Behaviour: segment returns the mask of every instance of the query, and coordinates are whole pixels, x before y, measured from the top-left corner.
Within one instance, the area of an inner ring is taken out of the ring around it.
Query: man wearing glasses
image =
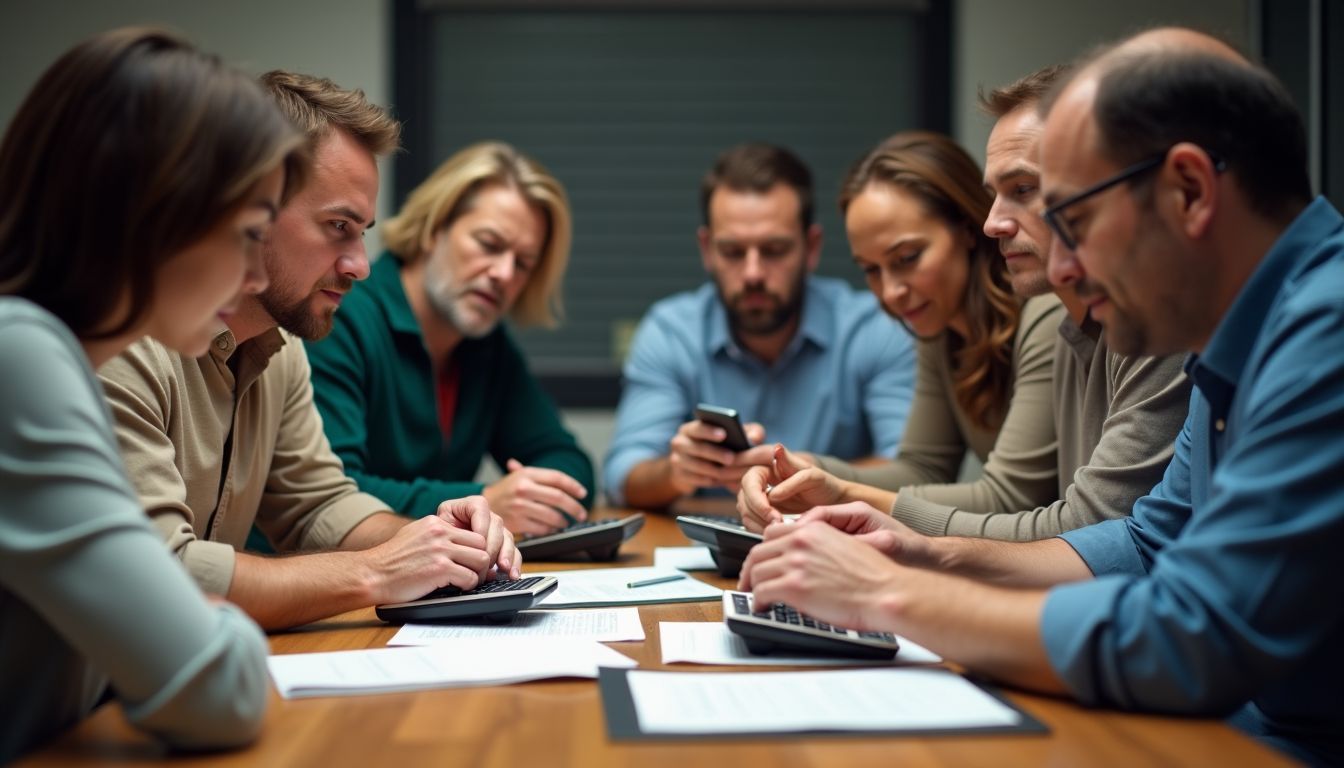
[[[1312,763],[1344,763],[1344,604],[1337,596],[1344,571],[1344,282],[1344,217],[1323,198],[1311,198],[1302,121],[1280,83],[1217,41],[1186,29],[1144,32],[1089,61],[1045,107],[1049,111],[1040,145],[1046,220],[1055,232],[1049,269],[1076,271],[1076,293],[1117,351],[1132,353],[1194,352],[1186,368],[1194,384],[1190,413],[1162,482],[1135,504],[1132,517],[1081,528],[1050,540],[1021,544],[921,537],[888,518],[850,505],[813,510],[793,525],[773,525],[743,566],[743,586],[755,589],[757,601],[788,603],[831,624],[900,633],[971,669],[1028,688],[1071,695],[1087,703],[1156,712],[1222,716],[1263,741]]]
[[[998,241],[1016,294],[1025,298],[1055,292],[1068,313],[1060,323],[1055,344],[1052,384],[1058,441],[1059,498],[1047,506],[988,516],[951,508],[924,507],[920,520],[895,518],[933,535],[960,535],[1015,541],[1033,541],[1130,513],[1133,504],[1160,480],[1172,456],[1174,441],[1186,418],[1191,384],[1182,369],[1185,355],[1122,355],[1110,349],[1098,323],[1089,316],[1074,287],[1080,276],[1076,271],[1062,270],[1047,276],[1047,256],[1053,236],[1043,217],[1038,148],[1043,122],[1038,112],[1039,103],[1068,68],[1052,65],[980,96],[982,109],[996,118],[986,149],[985,187],[995,198],[983,230]]]

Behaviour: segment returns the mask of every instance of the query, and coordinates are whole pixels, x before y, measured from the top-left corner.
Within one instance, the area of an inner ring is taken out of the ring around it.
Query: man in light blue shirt
[[[1090,704],[1165,713],[1219,716],[1263,741],[1308,762],[1344,763],[1344,556],[1344,218],[1325,199],[1311,199],[1302,121],[1279,82],[1218,42],[1185,29],[1142,33],[1090,61],[1050,104],[1040,150],[1046,217],[1056,236],[1048,269],[1076,271],[1078,294],[1122,353],[1192,351],[1186,370],[1194,384],[1190,412],[1163,480],[1135,504],[1132,515],[1029,544],[924,538],[871,511],[849,506],[813,510],[793,527],[773,526],[743,566],[744,581],[760,600],[788,602],[831,623],[898,632],[968,667],[1025,687],[1071,695]]]
[[[748,143],[723,152],[701,186],[703,225],[697,232],[703,263],[713,282],[656,303],[638,327],[624,371],[624,386],[614,438],[604,463],[604,487],[615,505],[656,508],[703,489],[725,488],[735,492],[742,475],[751,466],[770,463],[773,445],[762,445],[764,439],[846,459],[895,455],[911,397],[915,365],[913,344],[906,330],[885,315],[871,293],[854,290],[841,280],[811,276],[820,258],[821,229],[812,219],[812,176],[802,161],[784,148]],[[701,402],[738,410],[753,447],[737,453],[718,444],[726,436],[721,428],[695,420],[692,410]]]

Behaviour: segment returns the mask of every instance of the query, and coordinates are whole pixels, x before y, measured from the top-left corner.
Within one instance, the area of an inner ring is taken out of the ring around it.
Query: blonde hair
[[[430,248],[435,232],[450,225],[473,206],[478,191],[490,185],[502,185],[515,190],[529,203],[542,211],[547,221],[547,233],[536,269],[524,287],[509,316],[520,326],[536,325],[554,328],[563,315],[560,287],[568,261],[572,234],[571,212],[564,186],[539,163],[502,142],[483,142],[469,146],[450,157],[434,173],[411,192],[399,213],[384,225],[384,242],[391,253],[403,264],[421,258]]]

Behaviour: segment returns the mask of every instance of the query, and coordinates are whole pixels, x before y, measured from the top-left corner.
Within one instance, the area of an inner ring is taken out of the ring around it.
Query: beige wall
[[[374,102],[385,104],[390,100],[389,15],[383,0],[81,0],[0,0],[0,46],[4,63],[0,87],[0,120],[6,125],[41,72],[65,50],[87,36],[112,27],[130,24],[154,24],[178,31],[203,48],[252,73],[282,68],[322,75],[346,87],[362,88]],[[389,215],[388,194],[380,200],[379,219]],[[375,228],[370,234],[370,252],[379,251]]]
[[[1068,61],[1100,44],[1145,27],[1160,24],[1182,24],[1215,33],[1244,50],[1250,51],[1253,13],[1259,0],[959,0],[954,20],[953,134],[981,162],[990,122],[976,110],[977,89],[983,85],[988,90],[1049,64]]]

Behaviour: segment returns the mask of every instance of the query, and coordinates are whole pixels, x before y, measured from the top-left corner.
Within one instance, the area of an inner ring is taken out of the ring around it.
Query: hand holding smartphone
[[[720,443],[725,447],[735,452],[744,451],[752,447],[735,409],[700,403],[695,407],[695,416],[697,420],[722,428],[726,434],[726,438]]]

